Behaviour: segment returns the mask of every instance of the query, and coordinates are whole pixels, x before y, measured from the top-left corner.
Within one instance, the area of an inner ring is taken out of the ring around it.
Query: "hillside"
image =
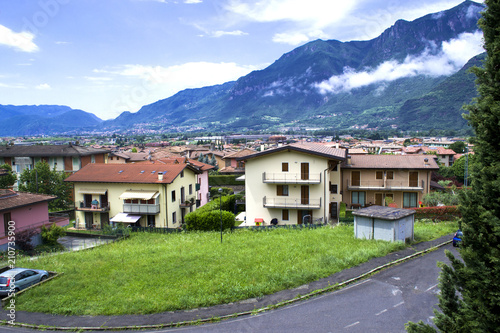
[[[394,66],[392,75],[409,62],[437,61],[444,54],[441,45],[478,31],[477,21],[484,6],[470,1],[466,1],[458,6],[440,13],[430,14],[411,22],[400,20],[374,40],[343,42],[333,40],[318,40],[308,43],[285,54],[265,69],[253,72],[237,80],[222,85],[182,91],[171,97],[143,107],[136,113],[126,113],[112,121],[104,122],[102,128],[123,130],[133,125],[137,128],[160,129],[170,131],[201,130],[234,130],[238,131],[310,127],[343,129],[351,127],[380,129],[394,127],[404,129],[417,124],[419,129],[446,128],[460,129],[466,126],[463,121],[457,122],[463,100],[451,101],[449,94],[436,92],[444,89],[441,85],[456,85],[456,89],[471,89],[460,96],[474,96],[473,77],[463,74],[447,80],[461,69],[456,67],[453,72],[439,73],[432,72],[412,73],[392,79],[376,80],[357,86],[353,83],[358,77],[375,75],[385,66]],[[423,96],[435,96],[433,108],[424,108],[421,112],[440,112],[439,122],[432,121],[435,117],[427,116],[420,122],[412,121],[410,114],[415,112]],[[452,109],[444,113],[438,110],[447,107]],[[442,119],[443,114],[450,117]]]

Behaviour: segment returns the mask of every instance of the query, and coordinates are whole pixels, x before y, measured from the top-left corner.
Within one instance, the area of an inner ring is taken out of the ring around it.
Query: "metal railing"
[[[408,181],[383,180],[365,181],[360,181],[353,183],[352,180],[347,180],[347,186],[349,190],[391,190],[395,191],[400,190],[419,190],[421,191],[425,189],[425,184],[424,180],[418,181],[413,183]]]
[[[83,201],[80,201],[78,205],[74,208],[77,210],[82,211],[108,211],[110,210],[110,206],[109,202],[95,204],[87,203]]]
[[[321,198],[319,199],[292,198],[289,197],[263,197],[263,206],[266,208],[281,208],[304,209],[321,209]]]
[[[311,173],[307,174],[283,172],[279,173],[273,173],[263,172],[262,177],[264,183],[270,183],[293,184],[321,184],[321,173]]]
[[[123,206],[123,212],[126,213],[150,214],[154,215],[159,213],[160,211],[160,205],[158,204],[140,204],[124,203]]]

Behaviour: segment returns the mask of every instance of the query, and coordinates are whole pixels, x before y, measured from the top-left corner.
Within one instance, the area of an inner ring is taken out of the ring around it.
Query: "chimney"
[[[429,159],[426,157],[424,160],[424,164],[425,166],[429,166]]]
[[[158,174],[158,179],[159,181],[163,181],[163,174],[164,173],[160,172]]]

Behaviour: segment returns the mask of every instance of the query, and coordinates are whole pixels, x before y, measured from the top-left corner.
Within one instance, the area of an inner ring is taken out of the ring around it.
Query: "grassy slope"
[[[277,230],[269,232],[260,232],[243,230],[225,234],[222,245],[218,233],[191,233],[160,235],[156,234],[134,234],[130,239],[93,250],[46,257],[27,263],[18,258],[18,266],[27,265],[33,268],[41,268],[65,273],[61,277],[18,296],[16,300],[16,309],[21,310],[74,315],[97,315],[144,314],[208,306],[241,300],[273,293],[283,289],[296,287],[329,275],[373,258],[401,249],[404,244],[354,239],[352,226],[309,230]],[[455,230],[457,224],[444,223],[437,225],[416,225],[416,238],[421,241],[431,237],[450,233]]]

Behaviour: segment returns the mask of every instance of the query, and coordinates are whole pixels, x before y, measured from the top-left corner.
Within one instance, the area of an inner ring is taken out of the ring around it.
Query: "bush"
[[[25,252],[29,252],[33,250],[34,248],[31,242],[32,237],[38,234],[38,233],[37,229],[33,228],[29,228],[27,229],[26,229],[16,233],[16,240],[15,238],[16,245],[19,249]]]
[[[229,229],[233,227],[235,223],[235,216],[233,213],[226,211],[213,210],[211,211],[204,211],[200,212],[197,210],[186,215],[185,220],[186,226],[186,230],[191,231],[216,231],[220,230],[221,218],[222,220],[222,227],[225,231],[225,229]]]
[[[210,197],[213,198],[218,198],[220,194],[218,193],[219,188],[222,188],[222,195],[225,196],[233,194],[233,189],[226,187],[214,187],[210,188]]]
[[[46,228],[45,226],[42,226],[41,231],[42,243],[51,246],[57,246],[57,241],[58,239],[66,234],[66,232],[64,228],[59,226],[55,223],[53,223],[50,228]]]
[[[450,220],[454,218],[460,218],[461,214],[458,206],[441,206],[437,207],[433,207],[411,208],[416,211],[415,218],[418,219],[422,219],[445,220]]]

